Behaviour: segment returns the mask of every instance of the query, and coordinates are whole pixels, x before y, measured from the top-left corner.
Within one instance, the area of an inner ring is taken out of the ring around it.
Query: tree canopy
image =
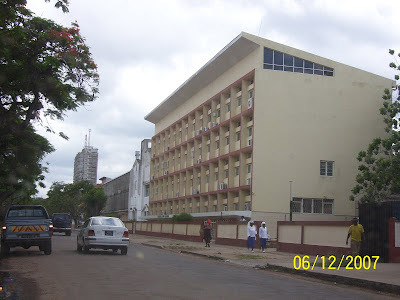
[[[74,184],[67,184],[60,182],[53,183],[48,193],[48,198],[43,202],[50,214],[57,213],[70,213],[72,217],[76,222],[82,218],[87,218],[91,216],[99,215],[101,210],[103,209],[106,203],[107,197],[104,192],[103,187],[94,185],[88,181],[80,181]]]
[[[2,0],[0,4],[0,145],[0,204],[7,200],[12,201],[21,197],[22,190],[27,189],[23,194],[27,195],[36,191],[36,183],[44,179],[43,173],[47,170],[42,164],[43,157],[54,150],[47,139],[37,134],[33,126],[40,123],[48,132],[54,132],[47,122],[47,118],[63,120],[67,111],[73,111],[84,104],[95,100],[98,93],[99,76],[94,62],[76,21],[69,27],[60,26],[51,20],[38,17],[26,8],[26,0]],[[68,0],[60,0],[54,5],[67,12]],[[59,132],[60,137],[67,138],[66,134]]]
[[[354,201],[356,196],[359,196],[361,202],[378,202],[384,200],[389,194],[400,194],[400,107],[399,86],[396,81],[396,86],[394,90],[385,89],[383,97],[383,105],[380,109],[380,114],[383,115],[383,120],[386,125],[385,129],[387,133],[387,137],[377,137],[371,142],[366,150],[360,151],[357,158],[360,163],[359,168],[359,172],[355,179],[357,183],[353,189],[350,199]],[[390,67],[394,69],[398,72],[400,67],[397,63],[394,50],[389,50],[389,52],[394,58],[395,62],[390,63]],[[395,74],[395,80],[399,81],[399,75]]]

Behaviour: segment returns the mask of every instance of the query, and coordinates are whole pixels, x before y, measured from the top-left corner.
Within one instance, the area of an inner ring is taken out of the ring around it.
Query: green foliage
[[[380,110],[380,114],[384,116],[385,130],[387,133],[386,137],[375,138],[368,147],[367,151],[360,151],[357,158],[360,163],[358,170],[360,171],[356,178],[357,183],[352,190],[352,194],[349,199],[354,201],[356,196],[360,196],[360,202],[378,202],[384,200],[387,195],[400,193],[400,106],[399,87],[396,83],[395,96],[389,89],[385,89],[383,97],[383,104]],[[397,63],[393,62],[388,66],[398,71],[400,68]],[[391,55],[395,54],[395,50],[388,50]],[[399,76],[395,74],[395,79],[398,80]]]
[[[36,184],[42,185],[43,175],[46,171],[46,167],[42,165],[42,161],[46,154],[54,151],[48,140],[36,133],[33,126],[34,122],[41,124],[49,133],[54,131],[42,121],[43,116],[62,120],[67,111],[74,110],[88,102],[95,100],[97,94],[99,78],[96,65],[93,61],[89,49],[80,33],[78,23],[73,23],[71,27],[65,27],[57,24],[50,20],[34,16],[25,6],[27,0],[2,0],[0,4],[0,97],[1,101],[0,112],[0,207],[9,202],[20,201],[36,193]],[[55,0],[55,6],[67,12],[68,0]],[[66,133],[59,132],[60,137],[67,139]]]
[[[49,213],[49,214],[58,213],[70,213],[75,222],[83,218],[86,218],[95,215],[99,215],[105,204],[107,198],[102,187],[98,187],[87,181],[80,181],[74,184],[68,184],[57,182],[52,185],[48,193],[48,199],[44,200],[44,204]]]
[[[192,222],[193,220],[193,216],[187,213],[182,213],[178,215],[174,215],[172,218],[172,221],[179,221],[184,222],[182,221],[188,222]]]
[[[107,200],[107,196],[105,195],[103,187],[99,186],[97,186],[87,191],[87,192],[83,197],[84,208],[84,212],[85,218],[87,218],[93,216],[99,215],[101,210],[103,209],[105,205]]]

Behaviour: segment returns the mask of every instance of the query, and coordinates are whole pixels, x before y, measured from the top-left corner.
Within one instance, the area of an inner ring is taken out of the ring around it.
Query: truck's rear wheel
[[[9,254],[10,250],[10,249],[9,245],[8,245],[2,241],[1,244],[1,256],[5,256]]]
[[[50,240],[49,242],[47,242],[44,246],[44,254],[46,255],[50,255],[52,252],[52,245]]]

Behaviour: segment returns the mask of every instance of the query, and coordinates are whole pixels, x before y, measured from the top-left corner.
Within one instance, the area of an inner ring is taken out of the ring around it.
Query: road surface
[[[131,245],[127,255],[101,250],[91,250],[89,254],[76,252],[76,232],[69,237],[56,233],[53,238],[53,254],[46,256],[35,247],[27,250],[20,248],[13,248],[10,256],[2,260],[0,267],[2,271],[7,271],[15,278],[18,289],[18,299],[143,299],[300,299],[391,299],[392,297],[359,289],[304,279],[289,275],[248,268],[198,257],[174,253],[164,250],[142,246]]]

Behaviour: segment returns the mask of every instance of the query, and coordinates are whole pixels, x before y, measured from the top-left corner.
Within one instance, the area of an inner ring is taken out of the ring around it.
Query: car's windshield
[[[91,225],[100,225],[117,226],[123,226],[123,224],[119,219],[113,218],[93,218],[92,221]]]
[[[7,217],[11,218],[16,217],[32,217],[47,218],[47,215],[45,211],[42,207],[18,207],[14,208],[10,208]]]

